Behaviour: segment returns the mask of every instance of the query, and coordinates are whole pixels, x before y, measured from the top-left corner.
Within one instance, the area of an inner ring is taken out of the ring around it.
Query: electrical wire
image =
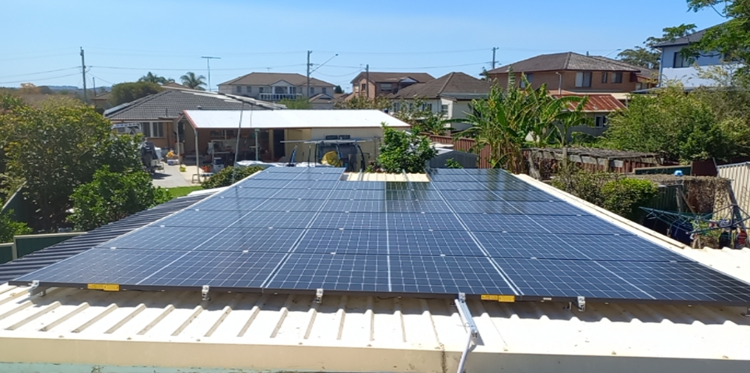
[[[80,69],[80,66],[75,66],[73,67],[65,68],[38,72],[21,74],[17,74],[6,76],[4,76],[0,77],[0,79],[14,78],[23,76],[36,75],[55,72],[64,71],[74,69]]]
[[[52,77],[42,78],[37,78],[33,80],[38,81],[57,79],[62,78],[79,75],[79,73],[73,73],[75,74],[71,74],[65,75]],[[18,81],[12,81],[0,82],[0,84],[26,83],[29,80],[20,80]]]

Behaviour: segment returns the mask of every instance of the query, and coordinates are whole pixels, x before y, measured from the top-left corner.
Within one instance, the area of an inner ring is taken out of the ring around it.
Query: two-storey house
[[[388,72],[362,72],[351,81],[352,87],[352,93],[355,95],[362,95],[370,98],[374,98],[380,96],[394,94],[400,90],[414,84],[423,83],[434,80],[434,77],[427,73]]]
[[[707,30],[701,30],[689,35],[675,39],[675,40],[658,44],[655,47],[661,50],[660,72],[660,84],[665,85],[675,81],[681,82],[686,89],[690,89],[701,86],[715,86],[720,82],[704,77],[700,77],[700,70],[706,71],[714,67],[724,69],[731,69],[735,64],[723,60],[723,56],[718,52],[703,52],[696,56],[687,56],[683,54],[683,49],[693,43],[700,41]]]
[[[624,63],[620,61],[600,56],[590,56],[571,52],[541,55],[507,65],[488,71],[487,75],[503,87],[507,85],[509,73],[511,67],[516,77],[516,84],[523,85],[524,83],[519,74],[523,73],[531,85],[536,88],[546,83],[548,91],[584,93],[627,93],[655,86],[657,77],[654,71]]]
[[[435,113],[440,113],[446,119],[463,119],[471,111],[469,104],[475,99],[485,99],[491,87],[490,82],[478,79],[462,72],[452,72],[439,78],[423,83],[413,84],[389,96],[392,101],[392,111],[396,112],[402,109],[402,105],[412,105],[416,99],[421,99],[424,109]],[[469,126],[461,123],[454,123],[450,126],[461,131]]]
[[[292,73],[264,73],[254,72],[220,84],[219,85],[219,92],[229,94],[240,95],[255,98],[261,100],[274,102],[286,99],[297,99],[303,97],[313,97],[320,94],[327,96],[333,99],[335,85],[315,78],[310,78],[308,92],[308,78],[300,74]]]

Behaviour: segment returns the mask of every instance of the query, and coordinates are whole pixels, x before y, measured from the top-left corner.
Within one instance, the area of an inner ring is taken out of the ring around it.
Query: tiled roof
[[[587,56],[572,52],[541,55],[500,67],[489,71],[490,74],[507,73],[511,66],[515,73],[540,71],[584,70],[603,71],[622,71],[639,72],[641,68],[626,64],[616,60],[600,56]]]
[[[557,98],[561,97],[572,96],[588,96],[589,100],[584,107],[584,112],[613,112],[618,110],[625,109],[625,105],[610,94],[589,94],[585,95],[567,94],[560,95],[556,94],[552,96]],[[573,110],[577,105],[571,103],[569,109]]]
[[[167,118],[177,118],[182,111],[199,109],[206,110],[241,110],[245,101],[244,108],[249,110],[252,105],[254,110],[259,110],[278,107],[273,104],[248,98],[212,92],[189,90],[166,89],[167,90],[121,105],[105,111],[104,116],[114,121],[143,120],[155,120]]]
[[[705,33],[710,27],[693,33],[683,37],[677,38],[671,41],[663,42],[655,45],[656,48],[661,48],[671,46],[687,45],[688,44],[700,41]]]
[[[420,83],[414,84],[400,90],[391,96],[394,98],[412,98],[416,97],[429,98],[436,98],[442,96],[443,93],[459,94],[464,93],[488,93],[490,89],[490,83],[473,77],[461,72],[452,72],[439,78],[431,80],[425,83]]]
[[[300,74],[294,73],[264,73],[255,72],[218,84],[221,85],[257,85],[268,86],[283,80],[293,85],[298,86],[307,85],[307,77]],[[310,77],[310,86],[334,86],[334,84]]]
[[[85,251],[93,247],[167,216],[198,202],[207,197],[208,194],[194,196],[189,196],[175,199],[147,210],[132,215],[123,219],[95,229],[84,234],[67,240],[4,264],[0,265],[0,282],[4,282],[9,280],[32,272]]]
[[[427,73],[411,72],[370,72],[368,73],[362,72],[353,79],[350,83],[356,83],[367,76],[369,73],[369,79],[374,82],[379,83],[397,83],[405,79],[410,78],[419,83],[423,83],[434,79],[434,77]]]

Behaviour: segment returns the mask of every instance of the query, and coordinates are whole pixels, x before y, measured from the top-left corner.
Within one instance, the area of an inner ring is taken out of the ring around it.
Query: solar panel
[[[290,255],[286,261],[270,279],[265,288],[269,289],[300,290],[314,290],[320,288],[330,291],[389,292],[389,273],[387,256],[379,255],[355,255],[295,253]]]
[[[255,174],[187,209],[50,266],[11,281],[15,286],[37,280],[44,286],[85,286],[89,284],[120,284],[122,289],[147,290],[197,289],[205,285],[228,291],[305,291],[364,292],[383,295],[415,294],[431,297],[465,292],[469,295],[513,295],[519,300],[574,300],[578,295],[604,301],[683,302],[741,305],[750,305],[750,285],[704,266],[536,188],[501,170],[437,170],[432,173],[433,182],[399,182],[341,181],[342,168],[277,168]]]

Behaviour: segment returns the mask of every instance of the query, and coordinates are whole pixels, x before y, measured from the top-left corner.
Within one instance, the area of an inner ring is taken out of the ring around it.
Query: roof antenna
[[[589,51],[587,51],[586,54],[586,56],[589,56]]]

